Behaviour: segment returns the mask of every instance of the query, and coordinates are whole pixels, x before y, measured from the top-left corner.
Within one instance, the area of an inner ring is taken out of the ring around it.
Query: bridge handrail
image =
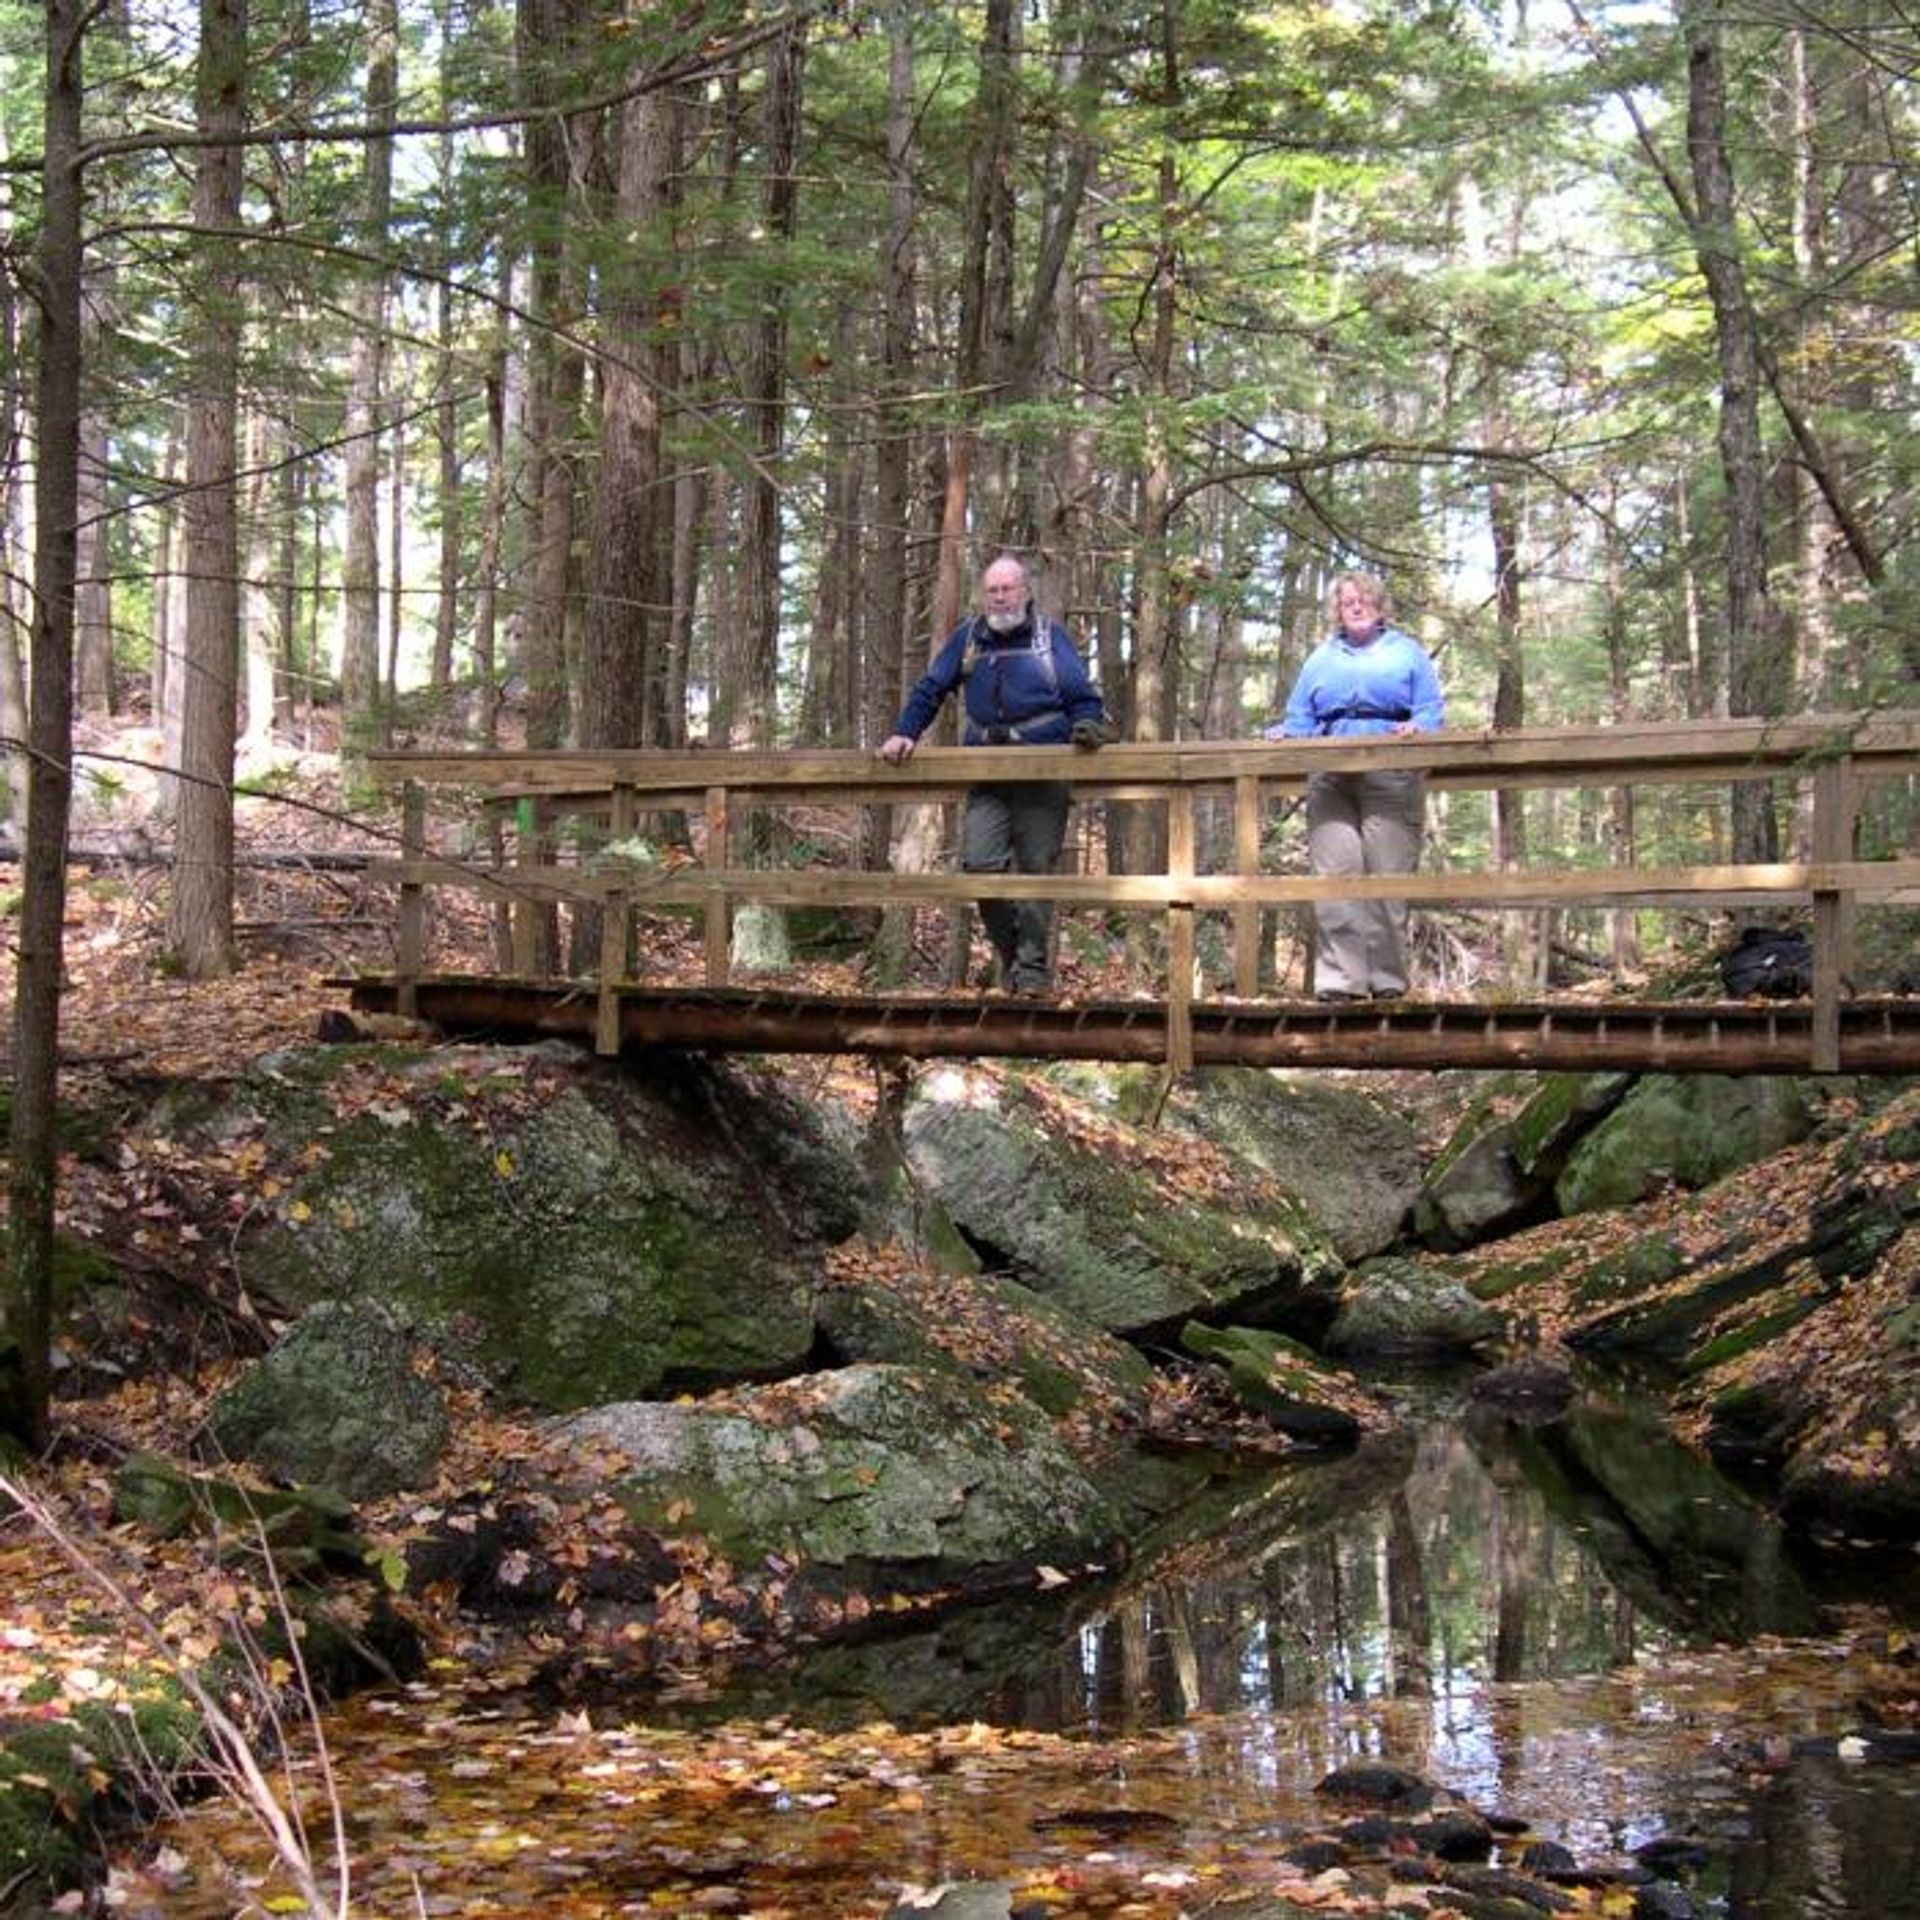
[[[606,750],[461,753],[403,750],[368,755],[369,771],[404,794],[403,858],[374,870],[401,887],[398,979],[403,1005],[424,964],[426,889],[442,885],[475,889],[515,903],[514,970],[537,971],[530,905],[570,899],[604,909],[599,976],[603,1036],[616,1035],[629,912],[642,903],[704,910],[708,982],[727,982],[732,909],[741,903],[896,904],[1035,897],[1088,906],[1163,907],[1168,917],[1168,1059],[1190,1060],[1195,911],[1223,907],[1233,912],[1236,992],[1256,997],[1261,906],[1358,896],[1516,905],[1693,898],[1724,906],[1809,899],[1814,909],[1814,1065],[1838,1061],[1839,1011],[1856,900],[1920,898],[1920,859],[1862,862],[1852,857],[1861,780],[1920,774],[1920,713],[1875,712],[1768,721],[1707,721],[1475,731],[1333,740],[1131,743],[1099,748],[924,748],[899,768],[859,751]],[[1301,790],[1314,771],[1423,768],[1434,788],[1610,787],[1800,776],[1812,780],[1811,861],[1736,866],[1326,879],[1259,872],[1262,816],[1274,797]],[[989,779],[1067,779],[1080,797],[1152,800],[1168,806],[1168,868],[1162,875],[982,875],[739,868],[731,864],[731,823],[742,806],[810,802],[882,806],[943,801]],[[593,868],[560,864],[543,853],[544,833],[557,815],[595,815],[616,845],[629,840],[642,813],[677,807],[700,810],[706,818],[706,861],[676,870],[642,869],[617,859]],[[521,811],[525,857],[506,867],[469,867],[427,852],[426,789],[451,788]],[[1233,798],[1233,858],[1228,872],[1198,873],[1195,797],[1224,788]]]
[[[388,784],[458,785],[500,795],[584,796],[628,785],[659,803],[699,796],[714,785],[743,796],[828,789],[871,804],[948,797],[983,779],[1071,779],[1079,792],[1098,797],[1141,781],[1153,787],[1231,787],[1249,776],[1277,790],[1301,789],[1312,772],[1377,768],[1424,769],[1433,788],[1658,784],[1774,776],[1848,757],[1859,771],[1911,772],[1920,749],[1920,713],[1815,714],[1791,720],[1694,721],[1494,730],[1451,729],[1412,736],[1278,741],[1187,741],[1115,744],[1091,752],[1065,747],[925,747],[897,768],[853,749],[565,749],[485,752],[385,751],[367,756],[369,771]]]

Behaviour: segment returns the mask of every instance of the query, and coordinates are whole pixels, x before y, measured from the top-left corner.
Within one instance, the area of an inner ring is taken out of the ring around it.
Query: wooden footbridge
[[[898,769],[854,752],[389,753],[373,766],[404,793],[401,856],[373,869],[400,891],[395,971],[347,981],[356,1009],[409,1014],[461,1035],[571,1036],[606,1053],[654,1048],[925,1057],[1008,1055],[1205,1065],[1896,1073],[1920,1072],[1920,997],[1853,995],[1848,984],[1858,909],[1920,905],[1920,863],[1910,846],[1920,795],[1920,716],[1903,714],[1428,735],[1359,741],[1193,742],[1100,748],[925,749]],[[1812,993],[1795,1001],[1401,1000],[1331,1005],[1261,993],[1262,911],[1358,894],[1505,911],[1613,906],[1666,911],[1798,911],[1814,942]],[[1737,781],[1774,781],[1800,857],[1769,864],[1617,865],[1490,873],[1449,871],[1443,822],[1419,875],[1331,881],[1275,868],[1267,829],[1315,770],[1423,768],[1431,792],[1553,789],[1620,818],[1646,789],[1678,791],[1693,838],[1725,845],[1728,792]],[[1063,914],[1150,915],[1162,922],[1160,981],[1139,999],[1022,998],[950,988],[864,995],[806,993],[776,974],[734,978],[734,919],[751,906],[957,912],[986,896],[1054,899]],[[1069,779],[1086,819],[1114,803],[1148,808],[1166,854],[1159,873],[1106,872],[1099,832],[1077,835],[1075,869],[1049,876],[957,874],[938,854],[937,812],[976,779]],[[495,972],[434,971],[436,896],[452,888],[495,905]],[[693,913],[704,923],[704,980],[648,980],[635,931],[654,915]],[[736,851],[768,843],[755,817],[804,811],[806,859],[750,865]],[[873,870],[820,849],[886,844],[910,807],[899,842],[936,848],[921,870]],[[1220,987],[1201,980],[1199,922],[1222,921]]]

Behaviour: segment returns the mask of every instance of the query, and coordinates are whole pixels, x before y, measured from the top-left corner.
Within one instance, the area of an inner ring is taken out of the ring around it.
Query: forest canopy
[[[534,744],[872,744],[996,548],[1032,555],[1049,605],[1085,634],[1111,703],[1134,738],[1248,734],[1274,709],[1343,565],[1383,572],[1402,620],[1437,650],[1464,724],[1771,712],[1902,700],[1914,674],[1912,20],[1880,4],[1322,4],[654,6],[599,0],[120,0],[94,9],[10,0],[0,10],[5,151],[6,603],[0,648],[5,733],[23,740],[46,199],[47,21],[64,17],[79,71],[80,405],[74,631],[80,710],[147,710],[178,748],[196,681],[242,666],[211,730],[291,728],[315,705],[340,706],[349,741],[524,726]]]

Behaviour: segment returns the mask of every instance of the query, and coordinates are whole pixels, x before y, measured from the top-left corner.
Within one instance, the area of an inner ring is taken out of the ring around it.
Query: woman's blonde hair
[[[1352,588],[1364,593],[1384,622],[1391,611],[1385,581],[1375,575],[1355,570],[1336,575],[1329,586],[1327,602],[1329,619],[1336,629],[1340,624],[1339,599],[1343,590]]]

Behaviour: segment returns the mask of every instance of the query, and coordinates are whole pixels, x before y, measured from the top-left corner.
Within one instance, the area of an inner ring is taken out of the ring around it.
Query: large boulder
[[[415,1369],[412,1343],[384,1309],[370,1302],[321,1302],[299,1320],[271,1351],[221,1391],[210,1412],[209,1433],[221,1451],[291,1483],[328,1485],[352,1501],[375,1499],[429,1481],[449,1437],[448,1415],[441,1391]]]
[[[1559,1073],[1533,1082],[1498,1080],[1468,1112],[1428,1172],[1413,1207],[1413,1229],[1424,1245],[1458,1251],[1551,1216],[1555,1209],[1554,1183],[1581,1139],[1621,1101],[1633,1081],[1625,1074]]]
[[[1804,1139],[1814,1126],[1816,1113],[1800,1080],[1772,1076],[1652,1075],[1641,1078],[1622,1102],[1577,1144],[1555,1183],[1555,1196],[1562,1215],[1633,1204],[1670,1187],[1698,1189]]]
[[[1016,1282],[989,1275],[965,1275],[849,1260],[837,1264],[818,1298],[816,1316],[823,1347],[835,1364],[880,1363],[936,1370],[963,1379],[1010,1384],[1041,1410],[1057,1418],[1081,1409],[1137,1418],[1145,1409],[1152,1368],[1135,1348],[1075,1317]]]
[[[918,1082],[904,1118],[905,1148],[914,1174],[986,1259],[1065,1310],[1125,1338],[1148,1341],[1173,1337],[1188,1318],[1231,1319],[1247,1324],[1324,1326],[1334,1301],[1340,1258],[1300,1205],[1257,1167],[1221,1152],[1197,1174],[1193,1153],[1169,1155],[1153,1133],[1069,1104],[1043,1082],[945,1067]]]
[[[771,1554],[798,1568],[927,1589],[1018,1576],[1044,1564],[1074,1563],[1103,1552],[1119,1531],[1118,1516],[1059,1442],[1049,1420],[1014,1394],[993,1398],[941,1372],[879,1365],[851,1367],[740,1393],[724,1409],[689,1403],[628,1402],[573,1416],[557,1426],[563,1441],[614,1451],[614,1495],[635,1523],[663,1534],[696,1530],[737,1564],[755,1564]]]
[[[1266,1175],[1279,1191],[1296,1200],[1344,1261],[1359,1261],[1390,1246],[1400,1234],[1421,1183],[1425,1157],[1418,1135],[1404,1114],[1351,1085],[1321,1076],[1252,1068],[1206,1067],[1183,1077],[1169,1090],[1158,1069],[1077,1067],[1053,1070],[1051,1076],[1091,1103],[1110,1106],[1121,1118],[1138,1123],[1152,1117],[1159,1126],[1207,1140]]]
[[[812,1302],[823,1249],[860,1226],[867,1183],[852,1141],[770,1078],[673,1059],[649,1064],[645,1078],[559,1050],[450,1049],[431,1054],[345,1047],[269,1057],[199,1127],[226,1142],[242,1136],[274,1177],[241,1253],[251,1285],[293,1310],[331,1299],[384,1301],[404,1323],[478,1365],[506,1390],[550,1411],[796,1371],[806,1364],[813,1338]]]

